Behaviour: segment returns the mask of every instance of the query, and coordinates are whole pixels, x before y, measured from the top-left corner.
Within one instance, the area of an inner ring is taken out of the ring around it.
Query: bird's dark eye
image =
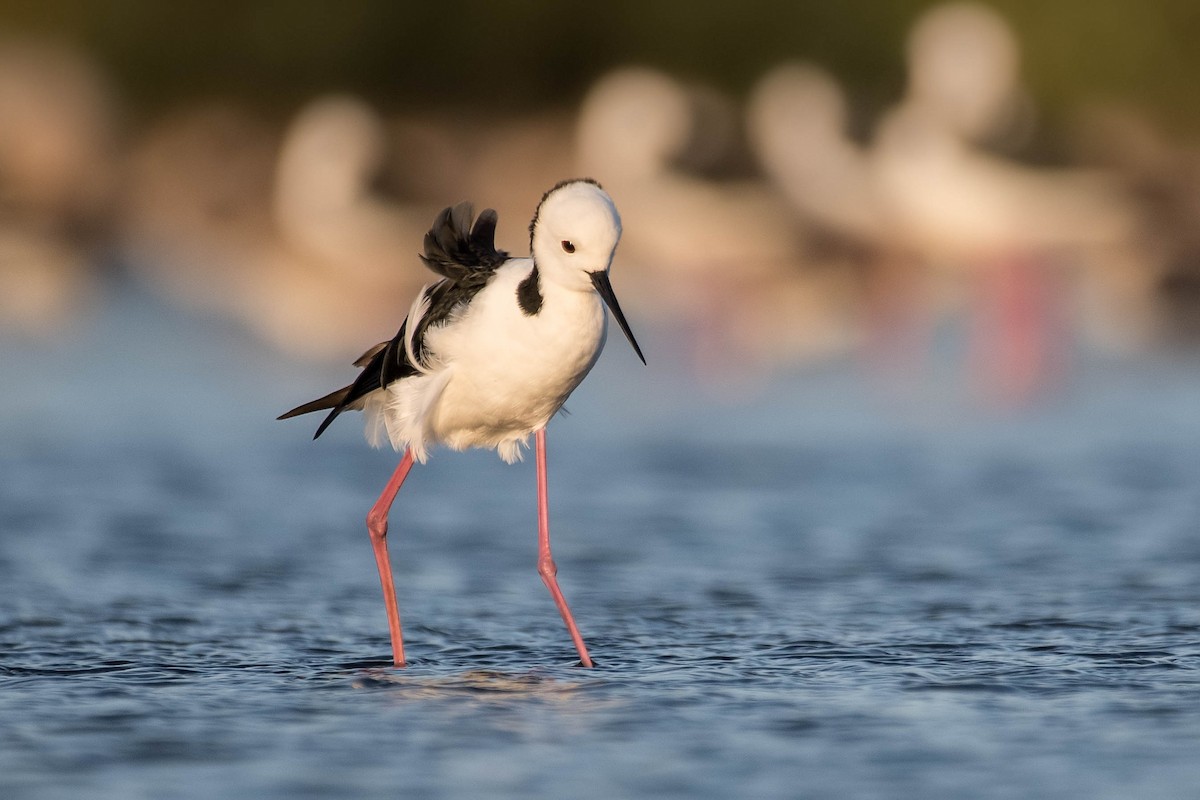
[[[575,252],[576,248],[572,242],[568,240],[563,240],[561,243],[562,248],[566,253],[571,254]]]

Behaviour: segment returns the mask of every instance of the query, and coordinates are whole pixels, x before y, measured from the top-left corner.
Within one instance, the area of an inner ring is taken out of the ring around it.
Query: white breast
[[[473,298],[469,306],[443,326],[428,330],[425,343],[434,360],[431,374],[401,380],[389,386],[385,422],[389,438],[397,449],[408,446],[423,461],[426,447],[439,442],[457,450],[469,447],[495,447],[506,462],[517,461],[529,434],[544,426],[588,373],[602,350],[606,332],[606,315],[596,292],[568,290],[542,280],[543,305],[536,315],[524,315],[517,302],[516,289],[533,265],[523,258],[502,266],[487,287]]]

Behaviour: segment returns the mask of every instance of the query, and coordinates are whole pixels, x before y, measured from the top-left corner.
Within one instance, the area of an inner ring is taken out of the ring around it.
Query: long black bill
[[[589,274],[594,287],[610,311],[635,351],[642,363],[646,364],[645,358],[624,316],[612,287],[607,270],[598,270]]]

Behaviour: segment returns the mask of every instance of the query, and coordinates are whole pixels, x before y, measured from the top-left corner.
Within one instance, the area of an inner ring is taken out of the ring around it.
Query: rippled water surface
[[[362,445],[358,421],[341,422],[314,445],[308,420],[274,423],[271,416],[351,373],[277,361],[235,335],[137,302],[121,302],[57,344],[5,341],[0,354],[7,385],[0,409],[0,798],[580,797],[1190,798],[1200,784],[1200,374],[1187,364],[1083,366],[1055,404],[1020,414],[978,414],[951,400],[886,413],[867,380],[836,366],[782,381],[748,404],[693,399],[647,346],[651,369],[637,365],[618,339],[550,434],[552,526],[560,579],[599,666],[582,670],[537,572],[533,463],[507,467],[491,454],[438,454],[405,485],[393,514],[392,551],[411,667],[391,670],[383,609],[362,519],[395,461]]]

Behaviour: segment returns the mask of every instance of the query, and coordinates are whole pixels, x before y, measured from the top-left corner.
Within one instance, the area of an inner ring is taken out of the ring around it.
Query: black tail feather
[[[344,401],[351,387],[345,386],[320,398],[301,405],[288,411],[275,419],[282,420],[305,414],[336,407]]]
[[[329,426],[347,406],[339,405],[333,408],[319,426],[314,434],[313,439],[316,440]]]

